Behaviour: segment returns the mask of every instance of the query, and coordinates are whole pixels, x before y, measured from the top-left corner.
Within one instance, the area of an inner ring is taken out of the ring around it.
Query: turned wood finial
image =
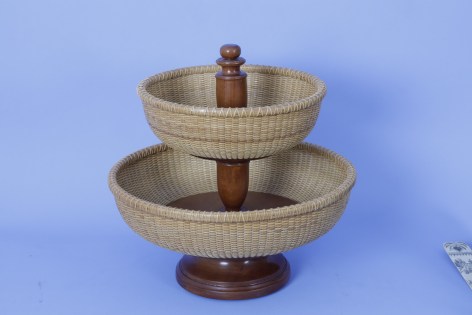
[[[245,107],[247,106],[247,87],[246,80],[247,74],[239,69],[245,62],[244,58],[240,57],[241,49],[238,45],[232,44],[225,44],[220,49],[220,53],[221,57],[215,62],[221,66],[221,71],[216,72],[217,106],[226,108]]]
[[[223,59],[229,59],[233,60],[239,57],[241,53],[241,47],[235,44],[224,44],[220,49],[220,54]]]

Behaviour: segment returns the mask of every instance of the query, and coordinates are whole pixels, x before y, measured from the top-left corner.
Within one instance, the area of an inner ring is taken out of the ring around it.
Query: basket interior
[[[280,74],[266,73],[262,73],[255,71],[251,68],[243,69],[247,72],[248,102],[247,107],[257,107],[277,105],[297,101],[309,97],[318,91],[321,88],[312,82],[289,76]],[[187,74],[176,77],[158,81],[148,85],[146,89],[148,93],[158,98],[166,101],[190,106],[207,107],[217,107],[216,100],[216,82],[215,75],[217,68],[213,68],[216,71],[193,74]]]
[[[184,153],[168,148],[159,153],[157,149],[149,154],[141,154],[129,160],[118,169],[116,176],[118,185],[128,193],[140,199],[161,205],[165,205],[180,198],[207,192],[217,191],[216,176],[216,165],[214,161],[197,158]],[[250,161],[250,191],[270,193],[286,197],[299,202],[303,202],[315,199],[328,193],[340,186],[348,178],[349,165],[318,148],[302,144],[281,154],[260,160]]]

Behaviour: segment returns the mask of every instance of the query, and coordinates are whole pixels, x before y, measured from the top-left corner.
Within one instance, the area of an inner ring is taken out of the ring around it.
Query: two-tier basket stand
[[[160,246],[185,254],[177,265],[176,274],[178,283],[189,291],[202,296],[219,299],[246,299],[266,295],[280,289],[290,278],[290,266],[282,253],[312,241],[331,229],[343,213],[355,180],[355,170],[347,160],[335,153],[322,147],[302,142],[315,125],[326,89],[322,81],[309,74],[284,68],[264,66],[241,66],[245,63],[239,46],[230,44],[221,47],[221,57],[215,66],[190,67],[158,74],[142,81],[138,87],[138,93],[142,100],[147,120],[153,131],[164,143],[143,149],[124,158],[113,167],[109,176],[109,185],[123,218],[131,228],[146,239]]]

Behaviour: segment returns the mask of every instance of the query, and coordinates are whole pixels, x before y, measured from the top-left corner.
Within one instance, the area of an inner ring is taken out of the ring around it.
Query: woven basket
[[[326,91],[324,83],[316,77],[303,72],[282,68],[263,66],[245,66],[241,68],[247,73],[248,99],[248,108],[216,108],[216,92],[215,73],[220,69],[217,65],[185,68],[158,74],[142,81],[138,87],[138,93],[143,102],[147,120],[153,131],[162,141],[171,147],[196,156],[217,159],[253,159],[269,156],[290,148],[300,143],[313,128],[319,113],[321,101]]]
[[[195,256],[218,258],[236,258],[265,256],[284,252],[314,240],[332,228],[344,211],[350,192],[355,180],[355,171],[351,164],[344,158],[326,149],[308,144],[301,144],[279,155],[251,162],[249,191],[270,193],[290,198],[298,202],[293,206],[242,212],[223,212],[195,211],[169,207],[165,205],[180,198],[201,193],[216,191],[216,169],[215,162],[194,157],[170,148],[166,144],[162,144],[141,150],[123,159],[112,168],[109,177],[109,186],[115,197],[119,209],[124,219],[131,228],[146,239],[160,246],[179,252]]]

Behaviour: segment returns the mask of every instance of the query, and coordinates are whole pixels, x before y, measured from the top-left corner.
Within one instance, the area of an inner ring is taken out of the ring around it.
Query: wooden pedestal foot
[[[218,259],[198,257],[185,255],[178,264],[176,270],[176,277],[179,284],[187,290],[193,293],[204,297],[225,300],[235,300],[255,298],[267,295],[278,290],[286,284],[290,276],[290,267],[288,262],[282,254],[253,258],[229,259]]]

